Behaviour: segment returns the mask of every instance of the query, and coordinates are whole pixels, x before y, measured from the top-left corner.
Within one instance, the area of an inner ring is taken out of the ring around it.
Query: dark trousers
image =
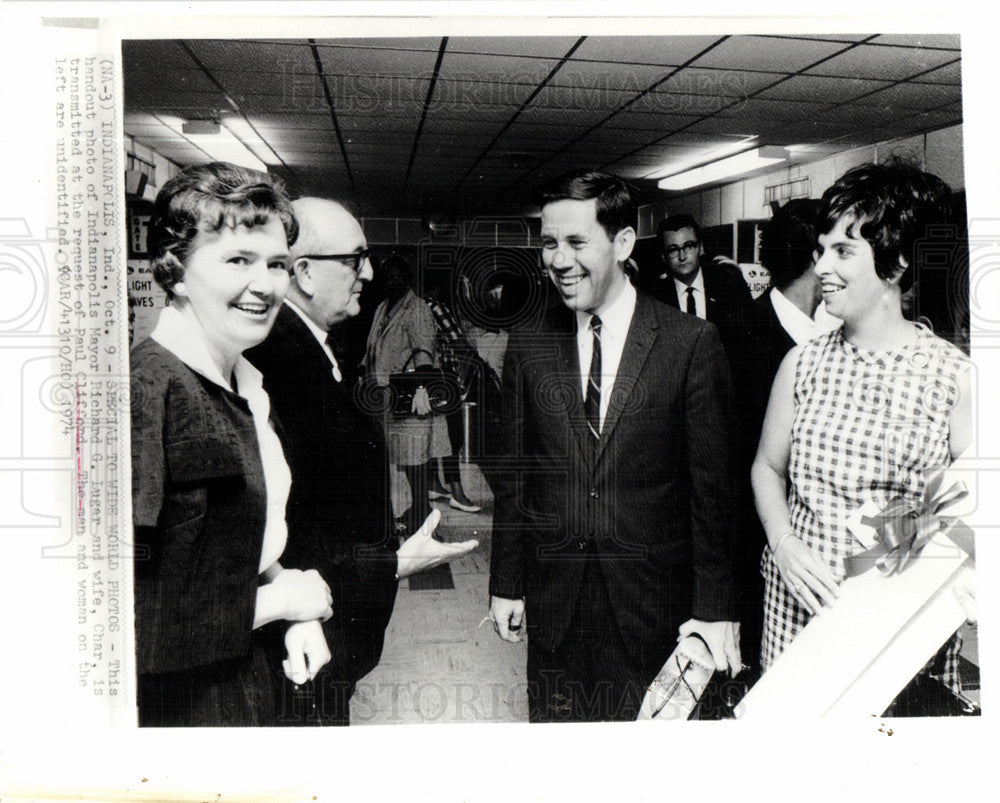
[[[536,647],[529,636],[527,672],[530,722],[630,721],[636,718],[648,686],[662,665],[642,666],[630,658],[620,635],[606,586],[596,559],[590,559],[586,565],[576,612],[563,642],[554,651]]]
[[[411,495],[411,504],[403,517],[404,522],[407,528],[407,535],[411,535],[419,528],[430,513],[431,509],[428,499],[428,493],[432,468],[432,463],[428,462],[420,465],[412,466],[401,466],[409,484]]]
[[[441,458],[445,486],[449,486],[453,483],[461,483],[461,477],[459,465],[459,455],[464,445],[464,432],[462,416],[462,411],[458,410],[446,416],[449,439],[452,450],[452,455]]]
[[[249,655],[227,661],[181,671],[160,674],[142,673],[137,676],[137,703],[140,727],[179,727],[266,726],[271,724],[274,713],[274,667],[270,660],[271,647],[264,634],[255,634]]]
[[[317,675],[316,679],[301,685],[295,685],[285,677],[281,678],[281,688],[277,705],[277,715],[274,724],[283,727],[306,726],[347,726],[350,722],[350,709],[349,702],[355,690],[355,683],[339,679],[334,671],[329,671],[329,664]]]

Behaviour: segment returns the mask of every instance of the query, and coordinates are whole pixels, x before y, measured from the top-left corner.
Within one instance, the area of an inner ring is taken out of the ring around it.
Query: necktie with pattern
[[[600,438],[601,373],[602,356],[600,335],[602,323],[599,317],[594,315],[589,323],[593,333],[593,350],[588,379],[587,392],[585,396],[584,405],[588,429],[593,437],[595,450]]]

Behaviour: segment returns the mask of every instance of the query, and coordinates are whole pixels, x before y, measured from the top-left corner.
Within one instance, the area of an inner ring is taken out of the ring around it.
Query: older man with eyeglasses
[[[288,542],[282,560],[284,566],[315,565],[332,590],[334,614],[324,628],[333,658],[310,685],[300,687],[284,682],[277,725],[348,725],[349,703],[357,681],[375,667],[381,655],[384,635],[393,608],[398,579],[469,552],[477,543],[445,544],[431,538],[436,517],[399,547],[390,510],[386,445],[379,423],[357,403],[355,367],[344,356],[333,337],[338,325],[359,314],[362,289],[374,277],[365,236],[359,223],[342,205],[321,198],[304,198],[292,203],[300,234],[291,253],[289,290],[268,339],[246,355],[262,372],[293,479],[287,508]]]

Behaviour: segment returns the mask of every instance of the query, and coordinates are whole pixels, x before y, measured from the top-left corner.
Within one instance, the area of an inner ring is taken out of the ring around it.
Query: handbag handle
[[[401,372],[408,372],[408,367],[418,353],[424,353],[428,355],[433,363],[434,355],[426,349],[418,348],[419,349],[414,349],[402,367]]]

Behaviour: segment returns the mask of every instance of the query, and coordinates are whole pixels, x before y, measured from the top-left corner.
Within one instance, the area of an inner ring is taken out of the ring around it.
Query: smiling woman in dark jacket
[[[295,239],[296,227],[287,197],[270,176],[221,162],[188,168],[165,185],[157,197],[149,234],[154,276],[170,299],[150,337],[132,352],[132,480],[138,709],[140,725],[165,726],[270,725],[274,684],[264,650],[284,632],[289,677],[304,680],[330,658],[318,621],[330,615],[330,590],[315,571],[283,570],[278,561],[286,543],[285,508],[291,478],[277,437],[269,422],[269,401],[258,372],[241,355],[267,336],[287,288],[288,241]],[[295,623],[270,635],[278,619]]]

